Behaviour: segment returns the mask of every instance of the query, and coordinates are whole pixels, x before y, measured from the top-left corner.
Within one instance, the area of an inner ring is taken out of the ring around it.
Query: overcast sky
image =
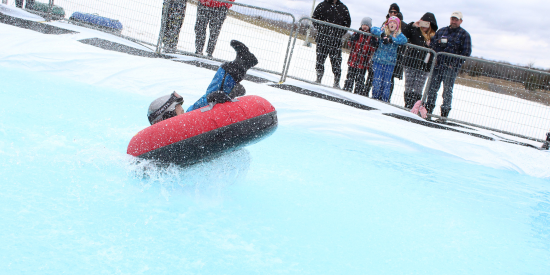
[[[407,0],[409,1],[396,2],[400,7],[406,23],[419,20],[426,11],[434,13],[440,28],[449,25],[450,16],[453,11],[462,11],[464,18],[462,27],[470,33],[473,47],[472,56],[481,57],[492,60],[502,60],[514,64],[525,65],[532,63],[539,68],[550,69],[550,30],[549,25],[550,19],[546,18],[550,11],[550,0],[468,0],[452,1],[430,0]],[[357,29],[362,18],[367,16],[373,18],[373,26],[380,26],[384,20],[392,1],[346,0],[341,0],[350,10],[352,21],[351,27]],[[295,15],[297,20],[305,16],[310,16],[313,0],[235,0],[242,3],[291,13]],[[322,1],[316,0],[316,5]]]

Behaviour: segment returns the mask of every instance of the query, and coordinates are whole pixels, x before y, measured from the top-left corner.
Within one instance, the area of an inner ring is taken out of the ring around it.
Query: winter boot
[[[427,120],[431,120],[431,116],[435,107],[435,104],[426,103],[425,106],[425,107],[427,111],[428,117],[427,115]]]
[[[360,95],[365,96],[365,87],[363,83],[356,83],[354,93]]]
[[[349,80],[345,80],[343,90],[350,92],[352,91],[353,87],[353,82]]]
[[[550,132],[546,134],[546,140],[543,144],[541,148],[541,149],[545,150],[549,150],[550,146]]]
[[[447,118],[449,114],[450,110],[451,109],[443,108],[442,106],[441,111],[441,118],[436,121],[438,122],[445,123],[447,122]]]
[[[237,83],[241,82],[244,77],[249,69],[254,66],[258,64],[258,61],[254,54],[249,51],[248,47],[241,42],[236,40],[231,40],[230,44],[236,52],[236,57],[234,61],[224,63],[221,66],[235,81]]]
[[[404,95],[405,106],[404,107],[408,109],[412,109],[414,105],[417,102],[414,99],[414,93],[410,92],[405,92]]]
[[[339,75],[335,75],[334,77],[334,81],[333,88],[340,89],[340,88],[339,84],[341,76]]]
[[[449,108],[445,108],[441,107],[441,116],[447,118],[451,109]]]
[[[315,82],[319,84],[321,83],[323,76],[324,72],[320,71],[317,71],[317,78]]]

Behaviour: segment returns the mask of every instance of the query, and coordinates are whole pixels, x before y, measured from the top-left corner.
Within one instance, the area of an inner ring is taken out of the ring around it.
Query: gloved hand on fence
[[[377,38],[373,36],[372,36],[370,41],[370,45],[373,47],[378,47],[379,45],[379,43],[378,38]]]
[[[393,43],[393,40],[391,36],[387,36],[383,38],[383,43],[385,44],[389,44]]]

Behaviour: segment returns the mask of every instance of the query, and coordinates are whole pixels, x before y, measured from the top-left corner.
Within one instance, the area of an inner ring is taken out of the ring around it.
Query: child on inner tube
[[[210,103],[221,103],[229,101],[236,97],[241,96],[245,94],[245,89],[240,83],[250,68],[258,64],[257,58],[251,53],[246,45],[236,40],[232,40],[230,44],[234,49],[237,55],[234,61],[223,63],[216,73],[206,92],[203,96],[187,109],[188,112],[207,106]],[[152,125],[161,121],[184,113],[182,106],[183,98],[175,92],[170,95],[164,96],[157,99],[150,104],[148,112],[148,117],[149,121]]]

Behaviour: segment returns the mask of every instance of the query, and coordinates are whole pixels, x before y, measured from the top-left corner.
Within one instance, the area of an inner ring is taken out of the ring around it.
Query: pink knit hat
[[[394,22],[397,24],[397,29],[400,29],[400,26],[401,22],[399,18],[394,16],[390,17],[387,21],[387,25],[389,25],[389,23],[393,21]]]

